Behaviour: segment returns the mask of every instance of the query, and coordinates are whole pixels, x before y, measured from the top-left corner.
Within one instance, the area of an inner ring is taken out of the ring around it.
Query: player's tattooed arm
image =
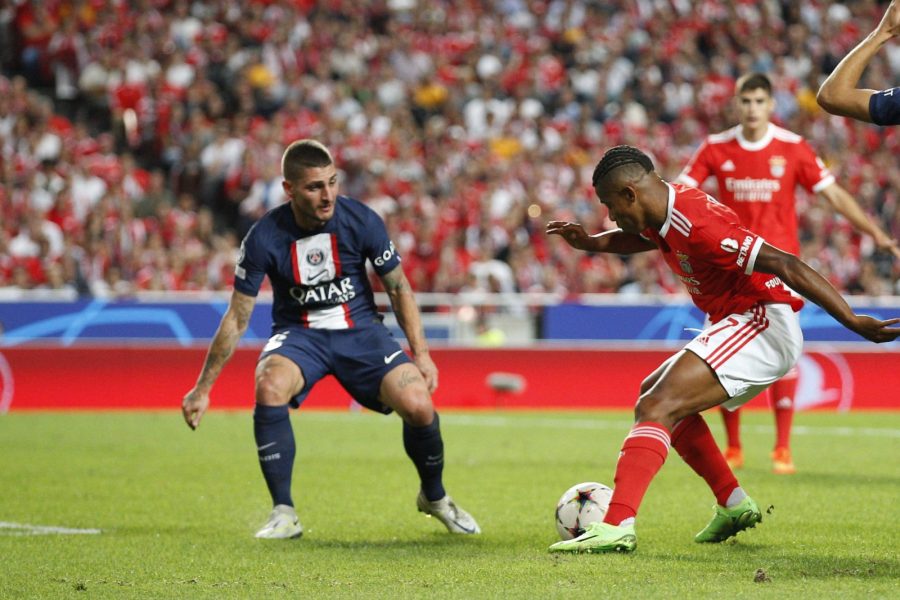
[[[210,345],[203,369],[197,383],[197,388],[208,392],[224,366],[232,355],[240,339],[246,331],[255,303],[255,298],[236,291],[232,295],[229,306]]]
[[[437,368],[430,356],[420,314],[414,293],[401,267],[397,267],[381,277],[384,286],[399,324],[407,339],[416,365],[425,380],[430,392],[434,391],[438,384],[438,373]]]
[[[242,335],[247,329],[256,298],[234,291],[229,306],[210,345],[203,368],[195,386],[185,395],[182,401],[183,418],[191,429],[196,429],[209,406],[209,393],[220,372],[233,353]]]
[[[427,353],[428,349],[420,314],[414,293],[401,267],[397,267],[381,277],[385,290],[389,297],[391,305],[400,326],[406,336],[413,354]]]

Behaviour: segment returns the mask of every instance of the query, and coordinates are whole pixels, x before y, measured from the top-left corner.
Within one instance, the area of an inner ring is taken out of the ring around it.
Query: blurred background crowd
[[[384,217],[415,289],[422,292],[509,291],[561,293],[682,294],[656,253],[625,257],[579,253],[542,233],[548,219],[580,220],[590,232],[611,226],[591,191],[591,171],[605,148],[625,142],[650,151],[662,176],[673,180],[706,135],[737,124],[730,104],[735,78],[751,69],[768,73],[775,86],[777,123],[804,136],[864,209],[895,237],[900,237],[900,128],[881,128],[825,114],[815,105],[815,90],[833,67],[878,21],[886,5],[870,0],[852,2],[765,0],[495,0],[491,1],[353,0],[17,0],[0,9],[0,287],[71,289],[80,294],[113,298],[143,290],[229,290],[240,239],[259,216],[285,200],[280,183],[280,155],[289,141],[313,136],[332,148],[341,171],[341,192],[365,201]],[[822,201],[799,191],[802,256],[847,294],[900,295],[900,267],[859,236]],[[876,56],[860,84],[880,90],[900,82],[900,44]]]

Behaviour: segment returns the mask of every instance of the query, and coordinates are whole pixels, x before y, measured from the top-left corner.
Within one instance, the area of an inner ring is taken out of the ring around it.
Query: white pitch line
[[[590,419],[576,420],[552,418],[523,420],[497,415],[463,415],[442,413],[441,418],[443,423],[483,427],[524,428],[536,427],[556,429],[601,430],[618,430],[624,432],[632,425],[632,421]],[[795,425],[792,430],[792,434],[818,436],[836,436],[841,437],[858,436],[900,438],[900,429],[844,426],[830,427]],[[307,419],[312,417],[323,420],[336,420],[346,418],[369,418],[368,415],[357,413],[310,412],[300,418]],[[752,433],[769,434],[775,430],[772,425],[743,425],[741,430]]]
[[[5,522],[0,521],[0,529],[10,530],[5,535],[50,535],[54,534],[71,535],[95,535],[103,532],[99,529],[81,529],[52,526],[44,526],[21,523]]]

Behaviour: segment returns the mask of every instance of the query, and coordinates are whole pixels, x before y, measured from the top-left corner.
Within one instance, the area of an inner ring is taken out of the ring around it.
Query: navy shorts
[[[304,377],[304,388],[289,401],[293,407],[298,408],[315,384],[326,375],[332,374],[357,402],[371,410],[387,414],[393,410],[378,400],[381,382],[387,373],[400,365],[411,361],[388,329],[380,325],[361,328],[334,330],[291,327],[278,330],[271,336],[261,353],[260,360],[271,354],[282,355],[298,365]]]

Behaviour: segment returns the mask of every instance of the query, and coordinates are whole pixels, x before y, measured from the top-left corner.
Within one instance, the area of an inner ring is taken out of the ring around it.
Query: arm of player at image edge
[[[875,122],[870,112],[870,102],[873,95],[880,92],[876,90],[858,88],[857,85],[865,69],[874,55],[893,37],[900,35],[900,0],[892,0],[877,27],[842,59],[838,65],[822,84],[817,94],[817,100],[820,106],[828,112],[840,116],[846,116],[868,122]],[[884,125],[897,123],[880,123]]]
[[[777,275],[790,288],[821,307],[846,328],[875,343],[891,342],[900,336],[900,328],[891,326],[900,323],[900,318],[881,320],[865,315],[856,314],[834,287],[823,277],[811,267],[795,256],[763,243],[757,256],[753,269],[757,271]]]
[[[183,397],[182,408],[184,420],[191,429],[196,429],[208,408],[210,400],[209,395],[212,387],[221,371],[232,355],[239,341],[247,329],[256,298],[234,291],[227,309],[209,346],[204,364],[195,386]]]
[[[551,235],[557,235],[561,237],[573,248],[589,252],[604,252],[620,254],[630,254],[648,251],[657,249],[656,245],[651,241],[638,235],[624,232],[620,229],[611,230],[592,235],[588,235],[580,223],[564,221],[549,221],[546,226],[546,234]]]
[[[414,293],[400,265],[380,277],[390,301],[399,325],[407,339],[414,362],[425,379],[429,392],[433,393],[438,387],[438,370],[430,355],[420,313]]]
[[[871,236],[879,250],[891,253],[895,258],[900,259],[900,249],[896,240],[892,238],[869,218],[863,211],[853,196],[837,183],[832,183],[819,192],[837,212],[843,216],[859,231]]]

